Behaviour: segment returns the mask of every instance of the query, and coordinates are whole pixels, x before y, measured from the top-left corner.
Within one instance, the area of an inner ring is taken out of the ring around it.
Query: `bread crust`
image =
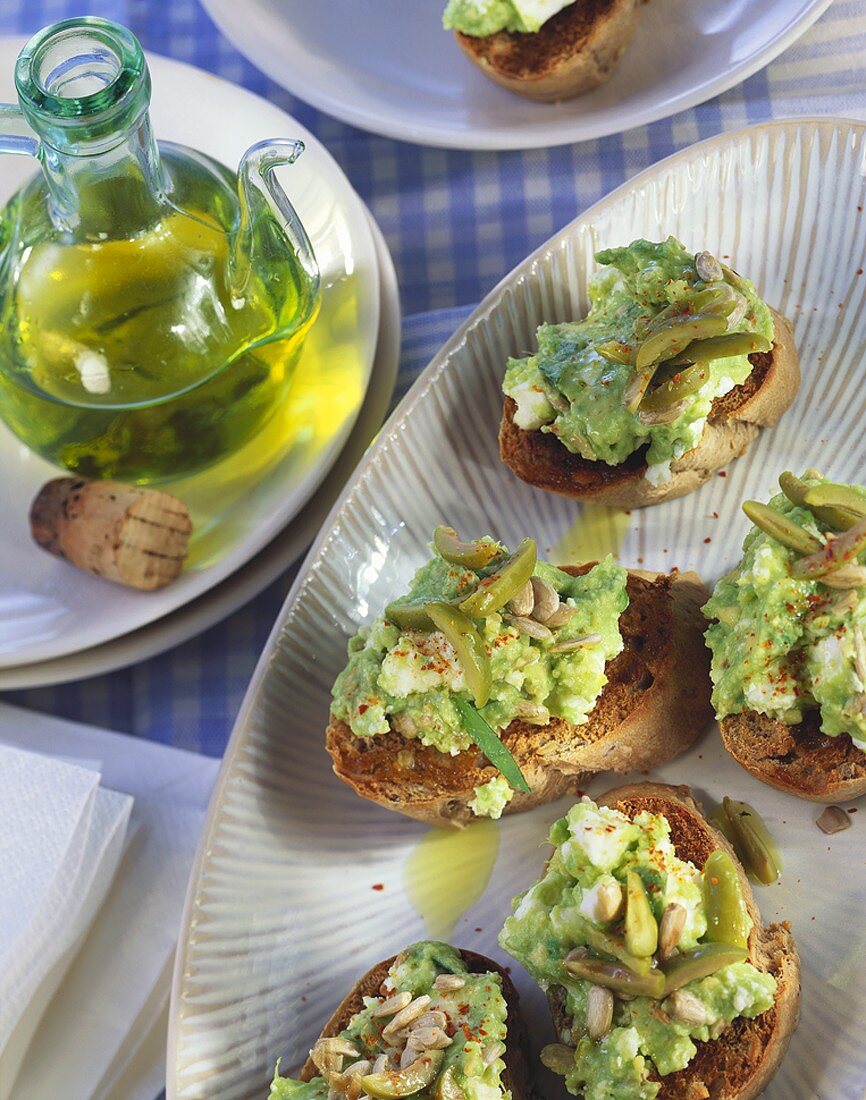
[[[753,925],[748,944],[749,960],[760,970],[773,974],[778,984],[774,1007],[754,1019],[738,1018],[714,1041],[696,1043],[697,1053],[686,1068],[656,1079],[662,1083],[658,1100],[752,1100],[762,1092],[777,1071],[799,1018],[800,963],[789,923],[762,925],[759,911],[747,877],[727,839],[706,820],[689,787],[652,783],[634,783],[615,788],[598,799],[599,804],[618,809],[632,817],[642,810],[664,814],[671,826],[671,836],[679,856],[702,868],[712,850],[723,849],[731,856],[737,869],[740,885]],[[562,999],[554,990],[549,999],[558,1034],[571,1027],[562,1010]]]
[[[532,1078],[529,1066],[527,1031],[519,1008],[519,994],[505,969],[491,959],[472,951],[457,949],[471,973],[497,973],[501,976],[503,993],[507,1005],[505,1067],[503,1082],[510,1091],[514,1100],[533,1100]],[[352,1017],[364,1007],[363,998],[367,996],[379,996],[379,990],[397,956],[392,956],[367,971],[354,985],[322,1030],[320,1038],[337,1035],[347,1026]],[[310,1081],[318,1072],[311,1060],[307,1059],[300,1073],[300,1079]]]
[[[608,680],[586,724],[575,727],[557,717],[543,727],[517,719],[499,734],[521,768],[532,792],[516,792],[504,812],[516,813],[581,790],[596,770],[625,771],[655,767],[688,748],[713,718],[709,700],[709,654],[703,642],[704,622],[699,609],[708,594],[696,573],[657,574],[630,570],[627,582],[630,603],[619,619],[625,648],[606,668]],[[453,757],[394,732],[364,739],[355,737],[346,723],[332,716],[325,737],[335,774],[362,796],[390,809],[432,825],[463,827],[473,818],[469,805],[475,788],[500,775],[478,750],[468,750]],[[396,755],[402,750],[412,752],[411,766],[401,765]],[[564,569],[574,576],[592,567],[588,564]]]
[[[578,500],[626,508],[643,507],[688,494],[698,488],[716,472],[744,453],[757,438],[760,428],[775,425],[794,400],[800,384],[800,369],[790,321],[773,310],[775,340],[771,352],[751,354],[752,373],[742,384],[715,401],[697,446],[670,464],[670,480],[657,486],[647,480],[646,445],[615,467],[571,453],[552,433],[522,430],[514,423],[515,401],[505,397],[499,436],[500,456],[518,477],[531,485]]]
[[[488,77],[510,91],[541,102],[566,100],[597,87],[609,79],[614,68],[633,40],[637,23],[638,0],[577,0],[551,18],[536,33],[512,33],[504,31],[481,37],[454,32],[462,52]]]
[[[780,790],[807,800],[824,803],[850,800],[866,794],[866,753],[855,745],[846,733],[832,738],[820,732],[820,712],[813,710],[806,713],[803,722],[793,726],[752,711],[723,718],[719,724],[725,747],[738,763],[758,779]]]

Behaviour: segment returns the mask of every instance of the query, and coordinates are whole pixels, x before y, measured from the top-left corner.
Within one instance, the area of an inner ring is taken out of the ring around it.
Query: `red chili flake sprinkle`
[[[858,212],[862,212],[863,210],[863,206],[860,204],[857,205],[857,210]]]
[[[857,811],[857,807],[850,807],[847,812],[850,814],[855,814]]]
[[[368,704],[361,703],[358,708],[358,713],[362,715],[369,709]]]
[[[709,536],[704,538],[704,543],[707,544],[711,543],[712,539]]]
[[[717,475],[721,478],[726,478],[728,472],[724,471],[719,471]]]
[[[856,270],[856,273],[858,276],[863,275],[864,271],[865,270],[861,267]]]
[[[711,517],[714,519],[718,519],[719,517],[719,513],[715,511],[711,513]]]
[[[480,933],[484,930],[480,927],[477,927],[473,930],[477,933]]]
[[[375,891],[383,891],[385,887],[383,883],[377,883],[372,885],[371,889]]]

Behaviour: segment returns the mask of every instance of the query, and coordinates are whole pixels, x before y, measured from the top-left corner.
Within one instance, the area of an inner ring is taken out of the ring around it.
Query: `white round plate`
[[[0,669],[69,655],[139,629],[212,589],[269,543],[303,507],[342,449],[362,404],[374,358],[379,322],[379,281],[375,247],[366,209],[335,162],[314,137],[277,107],[214,76],[165,58],[150,57],[154,89],[152,115],[157,136],[195,146],[227,164],[236,165],[243,151],[255,141],[272,136],[301,136],[308,148],[296,164],[281,171],[281,179],[311,237],[322,273],[322,310],[304,345],[287,410],[298,426],[297,440],[277,462],[260,469],[253,478],[245,471],[258,464],[256,439],[211,470],[166,485],[189,505],[195,525],[190,557],[182,577],[162,591],[142,593],[109,584],[82,573],[33,547],[28,530],[28,508],[40,486],[59,471],[27,450],[7,429],[0,427],[0,466],[3,470],[5,523],[0,531]],[[0,201],[6,198],[36,167],[30,158],[4,157],[0,162]],[[12,98],[11,74],[21,41],[0,41],[0,99]]]
[[[371,378],[363,404],[345,446],[323,482],[289,525],[252,559],[216,587],[172,613],[136,631],[95,647],[52,660],[0,670],[0,691],[49,686],[104,674],[157,655],[199,634],[254,598],[291,565],[309,544],[387,414],[396,382],[401,338],[399,293],[393,262],[379,226],[369,219],[377,251],[381,299],[379,335]]]
[[[623,564],[698,569],[710,584],[737,560],[748,525],[739,502],[772,491],[778,471],[817,463],[835,478],[861,480],[866,463],[864,360],[866,356],[866,213],[866,125],[831,120],[773,123],[703,142],[643,173],[583,215],[512,272],[445,345],[386,424],[313,545],[260,661],[225,755],[191,878],[174,980],[168,1063],[168,1100],[262,1100],[275,1059],[293,1069],[347,989],[363,970],[427,932],[404,887],[405,866],[425,828],[360,799],[333,775],[323,742],[332,682],[345,661],[346,640],[398,591],[425,557],[432,527],[444,519],[466,535],[488,532],[513,545],[527,533],[555,560],[569,560],[567,549],[619,529]],[[764,431],[749,453],[692,495],[630,514],[589,509],[518,482],[497,456],[502,375],[508,354],[533,346],[536,325],[583,315],[595,250],[643,235],[657,239],[669,233],[734,261],[793,322],[805,377],[795,405],[774,431]],[[657,771],[664,781],[691,784],[711,805],[730,793],[756,805],[781,843],[785,867],[781,884],[758,893],[764,920],[790,919],[803,961],[802,1019],[778,1074],[766,1091],[767,1100],[861,1100],[866,1071],[864,958],[866,889],[862,812],[850,831],[828,838],[814,826],[817,807],[762,786],[725,755],[717,732],[709,730],[692,750]],[[500,854],[480,901],[458,920],[452,941],[507,962],[495,939],[513,896],[538,876],[545,858],[544,837],[566,801],[499,822]],[[517,964],[512,966],[535,1045],[553,1036],[544,999]],[[441,902],[460,859],[459,848],[426,875]],[[540,1093],[549,1100],[565,1096],[559,1085],[546,1078]],[[590,788],[597,793],[618,780],[608,775]]]
[[[495,150],[547,147],[614,134],[668,116],[706,100],[745,80],[792,44],[827,8],[831,0],[660,0],[640,6],[637,37],[604,87],[562,104],[537,104],[494,85],[463,55],[451,33],[440,26],[446,0],[378,0],[364,5],[352,0],[311,3],[307,0],[203,0],[204,6],[232,43],[265,73],[295,95],[343,121],[392,138],[442,147]]]

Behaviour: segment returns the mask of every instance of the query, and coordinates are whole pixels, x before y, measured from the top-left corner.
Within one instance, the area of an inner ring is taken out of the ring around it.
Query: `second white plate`
[[[304,0],[202,0],[206,8],[230,40],[263,71],[294,94],[343,121],[390,137],[430,145],[470,149],[514,149],[547,147],[605,136],[642,125],[702,102],[743,81],[782,52],[820,16],[831,0],[654,0],[640,6],[637,36],[608,83],[591,93],[563,103],[538,104],[493,85],[461,52],[452,35],[440,26],[446,0],[379,0],[364,4],[349,0],[314,3]]]
[[[294,380],[290,409],[299,424],[296,440],[279,461],[253,478],[244,471],[256,464],[256,440],[220,464],[218,477],[213,470],[166,485],[190,506],[195,525],[190,561],[180,579],[160,592],[142,593],[109,584],[75,570],[33,547],[28,530],[29,505],[42,483],[61,472],[26,449],[7,429],[0,427],[0,466],[3,470],[5,523],[0,530],[0,668],[57,658],[109,641],[159,619],[213,588],[267,545],[302,508],[341,450],[360,409],[372,367],[379,325],[379,282],[376,253],[366,209],[337,164],[313,135],[274,105],[198,69],[159,57],[149,57],[154,85],[152,116],[158,138],[194,145],[228,165],[236,165],[247,146],[265,137],[292,136],[305,140],[306,153],[280,176],[313,242],[322,275],[322,310],[306,341]],[[29,158],[3,157],[0,163],[0,198],[4,198],[37,167]],[[0,41],[0,98],[12,99],[12,74],[20,41]]]

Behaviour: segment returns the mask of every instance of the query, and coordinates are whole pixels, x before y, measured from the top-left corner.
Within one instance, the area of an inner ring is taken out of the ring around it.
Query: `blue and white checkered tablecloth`
[[[807,114],[866,116],[866,0],[837,0],[807,34],[776,61],[738,87],[694,109],[625,134],[554,149],[503,153],[474,153],[423,148],[381,138],[344,125],[296,100],[252,67],[224,39],[196,0],[90,0],[85,10],[130,25],[146,48],[205,68],[274,101],[303,122],[330,149],[381,225],[397,265],[405,322],[400,384],[401,393],[466,313],[500,277],[571,218],[638,171],[694,141],[761,120]],[[217,755],[221,754],[254,666],[293,575],[288,573],[250,604],[199,637],[163,655],[114,674],[56,688],[9,693],[9,699],[27,706]],[[22,34],[83,11],[71,0],[0,0],[0,34]]]

